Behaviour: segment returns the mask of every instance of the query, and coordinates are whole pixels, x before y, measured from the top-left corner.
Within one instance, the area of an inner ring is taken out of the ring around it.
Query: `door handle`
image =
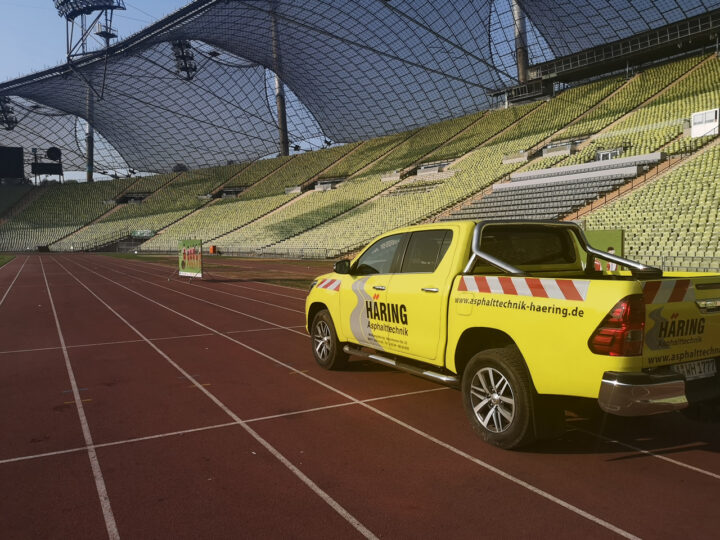
[[[376,285],[372,287],[376,290],[380,290],[382,291],[386,290],[386,286]]]
[[[421,289],[423,292],[434,293],[440,292],[438,288],[422,288]]]

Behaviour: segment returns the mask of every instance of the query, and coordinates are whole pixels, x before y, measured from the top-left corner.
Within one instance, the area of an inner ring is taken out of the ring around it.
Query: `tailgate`
[[[647,368],[672,365],[674,369],[684,374],[688,380],[713,376],[717,369],[717,360],[720,356],[720,275],[702,276],[703,277],[668,278],[643,282],[643,295],[646,306],[646,321],[643,362],[643,367]]]

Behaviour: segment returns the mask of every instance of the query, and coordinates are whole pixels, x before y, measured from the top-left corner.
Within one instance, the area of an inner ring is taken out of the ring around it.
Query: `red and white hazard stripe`
[[[338,291],[341,284],[341,280],[327,279],[323,279],[318,283],[317,288],[329,290],[334,291]]]
[[[463,276],[460,281],[458,290],[463,291],[524,296],[565,300],[586,301],[590,280],[576,280],[541,278],[474,276]]]
[[[695,291],[694,287],[689,279],[675,280],[649,281],[643,284],[643,293],[645,304],[656,304],[678,302],[686,302],[695,300]]]

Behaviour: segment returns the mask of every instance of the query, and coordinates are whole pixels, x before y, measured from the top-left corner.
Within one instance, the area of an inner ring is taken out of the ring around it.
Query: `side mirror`
[[[335,273],[342,274],[350,274],[350,260],[343,259],[334,263],[333,269]]]

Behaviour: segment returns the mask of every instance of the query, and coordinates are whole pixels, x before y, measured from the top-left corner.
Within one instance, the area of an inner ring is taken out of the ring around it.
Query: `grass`
[[[14,256],[8,255],[0,255],[0,267],[1,267],[13,260]]]

